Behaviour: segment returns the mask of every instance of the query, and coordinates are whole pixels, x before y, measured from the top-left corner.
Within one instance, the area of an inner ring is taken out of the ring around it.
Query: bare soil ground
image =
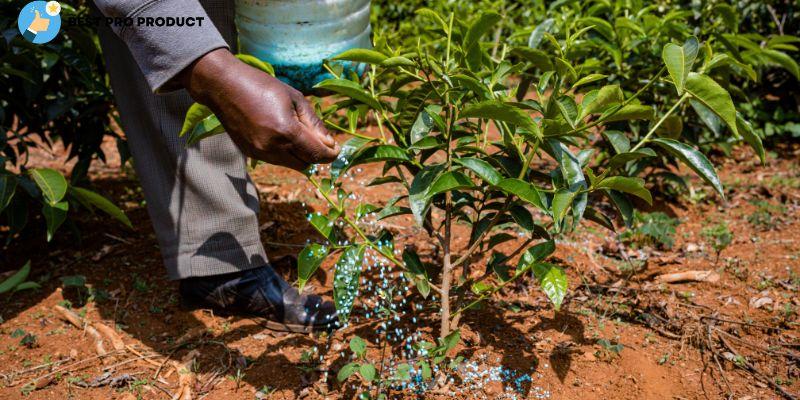
[[[478,309],[469,311],[462,322],[462,342],[455,353],[466,358],[452,380],[431,391],[421,391],[420,384],[383,391],[391,398],[689,399],[773,399],[800,395],[800,330],[798,326],[800,266],[800,149],[792,146],[772,155],[764,168],[743,148],[740,158],[716,157],[728,194],[724,203],[694,179],[692,201],[658,202],[657,209],[680,219],[672,249],[629,246],[591,222],[563,241],[550,261],[567,268],[571,291],[560,313],[553,310],[542,293],[529,280],[508,288]],[[107,144],[109,164],[94,166],[93,185],[125,208],[137,228],[132,232],[106,219],[83,216],[76,223],[81,239],[65,231],[52,244],[44,245],[42,231],[20,238],[0,255],[0,272],[13,271],[30,258],[34,269],[32,276],[43,288],[0,298],[0,399],[170,399],[189,386],[196,399],[249,399],[352,398],[362,387],[355,376],[342,385],[335,379],[336,371],[350,359],[346,343],[354,333],[369,341],[368,357],[390,370],[401,356],[403,345],[386,338],[395,329],[430,340],[438,325],[435,306],[402,287],[397,287],[398,298],[406,299],[400,320],[386,330],[378,329],[383,321],[356,304],[351,326],[331,335],[278,334],[265,329],[258,320],[220,317],[206,310],[182,311],[175,282],[167,281],[139,187],[129,173],[120,170],[111,142]],[[271,260],[297,253],[307,240],[320,239],[305,218],[309,212],[325,208],[300,174],[275,167],[261,167],[252,174],[261,192],[263,239]],[[114,343],[102,335],[106,356],[100,356],[92,333],[66,322],[54,307],[67,302],[84,321],[113,328],[123,343]],[[388,221],[400,245],[414,245],[424,254],[430,250],[430,239],[401,218]],[[720,275],[716,282],[657,283],[658,275],[691,270],[713,271]],[[391,187],[363,188],[373,170],[356,174],[351,183],[367,201],[381,203],[394,195]],[[702,230],[724,221],[735,235],[732,244],[717,255]],[[333,264],[327,261],[311,289],[330,297]],[[40,154],[36,164],[64,167],[56,149],[52,155]],[[84,275],[86,288],[69,286],[60,278]],[[365,279],[380,282],[380,270],[365,271]],[[293,280],[292,268],[282,267],[281,272]],[[371,291],[363,289],[365,302],[373,301]],[[484,265],[488,254],[474,264]]]

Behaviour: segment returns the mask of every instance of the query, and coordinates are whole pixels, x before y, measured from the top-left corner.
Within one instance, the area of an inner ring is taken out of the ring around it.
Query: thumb
[[[40,12],[38,10],[34,10],[35,15],[35,19],[40,19],[41,17]]]

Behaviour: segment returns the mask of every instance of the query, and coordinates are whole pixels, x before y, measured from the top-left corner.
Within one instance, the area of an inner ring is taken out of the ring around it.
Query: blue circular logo
[[[59,31],[61,26],[61,5],[56,1],[32,1],[25,6],[21,11],[18,18],[18,27],[20,32],[26,40],[36,44],[41,44],[46,43],[55,38]]]

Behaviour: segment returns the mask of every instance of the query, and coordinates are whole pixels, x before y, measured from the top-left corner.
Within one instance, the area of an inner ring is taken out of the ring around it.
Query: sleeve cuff
[[[117,34],[126,43],[138,64],[152,90],[157,93],[165,93],[182,88],[174,79],[178,74],[195,60],[213,50],[221,48],[230,48],[197,0],[163,0],[152,1],[134,10],[128,16],[134,20],[134,24],[121,29]],[[194,17],[193,24],[184,23],[180,25],[166,26],[163,22],[158,26],[158,20],[165,21],[169,17],[178,20]]]

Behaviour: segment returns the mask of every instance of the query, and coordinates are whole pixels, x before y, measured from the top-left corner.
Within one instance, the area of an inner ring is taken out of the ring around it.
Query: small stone
[[[71,349],[69,353],[69,357],[73,359],[75,359],[77,358],[79,354],[77,349]]]

